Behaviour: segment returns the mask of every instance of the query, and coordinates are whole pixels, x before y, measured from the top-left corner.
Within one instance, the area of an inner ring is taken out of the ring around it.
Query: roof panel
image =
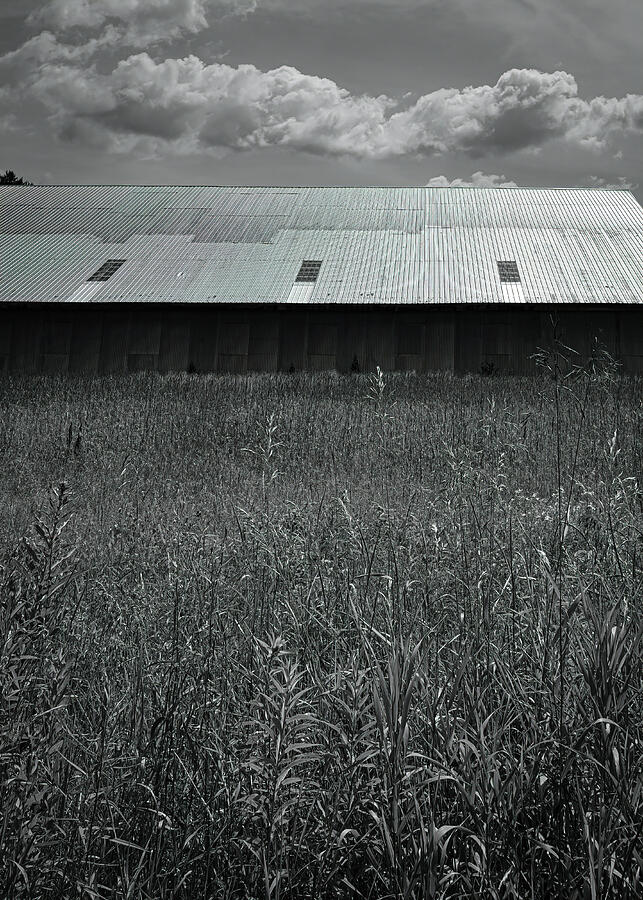
[[[287,303],[303,259],[324,260],[309,300],[314,303],[503,303],[508,296],[500,281],[497,260],[517,260],[525,303],[643,302],[643,210],[628,191],[577,189],[219,187],[215,186],[46,186],[2,187],[0,195],[0,301],[59,301],[73,296],[89,301],[245,302]],[[87,280],[108,259],[128,260],[95,294],[82,288]]]

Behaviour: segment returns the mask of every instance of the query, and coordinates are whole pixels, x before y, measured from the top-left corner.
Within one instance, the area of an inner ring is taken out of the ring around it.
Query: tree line
[[[16,175],[13,170],[8,169],[2,174],[0,174],[0,185],[19,185],[30,186],[34,184],[34,183]]]

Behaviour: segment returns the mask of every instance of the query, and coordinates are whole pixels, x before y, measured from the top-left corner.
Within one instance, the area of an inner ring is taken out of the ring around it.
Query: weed
[[[586,366],[560,342],[542,358],[539,377],[360,374],[222,376],[150,375],[95,380],[9,377],[0,380],[1,464],[0,547],[0,895],[17,899],[73,897],[96,900],[375,898],[634,899],[643,893],[643,621],[638,600],[642,587],[641,380],[621,377],[599,347]]]

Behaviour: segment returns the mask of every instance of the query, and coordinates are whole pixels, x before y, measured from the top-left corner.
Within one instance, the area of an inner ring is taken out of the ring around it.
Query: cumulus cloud
[[[643,95],[629,95],[621,99],[597,97],[587,101],[579,98],[577,84],[573,76],[563,71],[548,73],[532,69],[512,69],[502,74],[495,85],[439,90],[423,96],[410,108],[393,116],[389,124],[393,137],[398,131],[407,148],[420,152],[446,152],[459,148],[475,156],[494,151],[504,152],[539,147],[552,139],[563,138],[572,142],[602,147],[614,132],[641,129],[643,125]]]
[[[607,179],[603,177],[595,175],[590,175],[587,180],[589,186],[592,187],[606,189],[613,189],[634,190],[638,189],[639,184],[631,181],[627,178],[623,176],[618,176],[612,179]]]
[[[31,22],[61,32],[77,29],[99,29],[110,24],[119,24],[122,42],[135,46],[143,46],[160,40],[171,40],[185,33],[196,33],[208,27],[208,13],[211,9],[219,15],[234,14],[245,14],[255,9],[256,0],[50,0],[43,7],[29,17]]]
[[[616,135],[643,129],[643,96],[580,98],[574,77],[565,72],[544,73],[536,70],[513,69],[501,75],[496,84],[435,90],[403,108],[388,96],[355,95],[326,78],[307,75],[288,65],[264,72],[252,65],[206,64],[196,56],[156,61],[146,52],[130,55],[109,72],[77,64],[59,49],[37,67],[26,89],[44,103],[60,133],[66,137],[110,144],[115,148],[130,147],[137,138],[174,143],[178,149],[246,149],[269,146],[289,147],[313,153],[379,159],[405,155],[430,156],[462,151],[471,156],[539,148],[556,138],[580,146],[601,148]]]
[[[118,43],[120,35],[114,27],[109,27],[97,38],[93,38],[81,44],[75,45],[63,43],[50,31],[46,30],[32,37],[18,48],[0,56],[0,69],[9,73],[14,77],[19,74],[27,77],[46,63],[59,62],[74,63],[83,62],[93,56],[98,49]]]
[[[141,135],[171,141],[182,141],[185,146],[240,149],[271,145],[281,145],[322,153],[349,154],[358,146],[362,155],[375,156],[380,152],[377,143],[385,126],[385,114],[392,102],[384,97],[355,97],[328,79],[305,75],[288,65],[264,73],[252,65],[233,67],[218,63],[207,66],[195,56],[156,62],[145,52],[121,61],[108,76],[91,69],[81,69],[63,64],[45,64],[31,84],[29,91],[51,109],[56,124],[67,134],[85,133],[93,127],[104,136]]]
[[[518,187],[517,183],[510,180],[505,180],[505,175],[490,174],[486,174],[481,171],[476,171],[469,180],[457,178],[450,181],[445,175],[436,176],[430,179],[426,186],[429,187],[495,187],[499,188],[512,187]]]

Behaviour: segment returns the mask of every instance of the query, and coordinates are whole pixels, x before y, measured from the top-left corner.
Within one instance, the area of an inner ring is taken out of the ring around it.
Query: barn
[[[532,353],[549,341],[554,325],[564,341],[584,355],[597,337],[628,372],[643,372],[643,211],[631,193],[624,190],[392,187],[53,186],[3,187],[0,194],[0,371],[110,373],[146,370],[220,372],[327,370],[394,370],[528,373],[533,367]]]

